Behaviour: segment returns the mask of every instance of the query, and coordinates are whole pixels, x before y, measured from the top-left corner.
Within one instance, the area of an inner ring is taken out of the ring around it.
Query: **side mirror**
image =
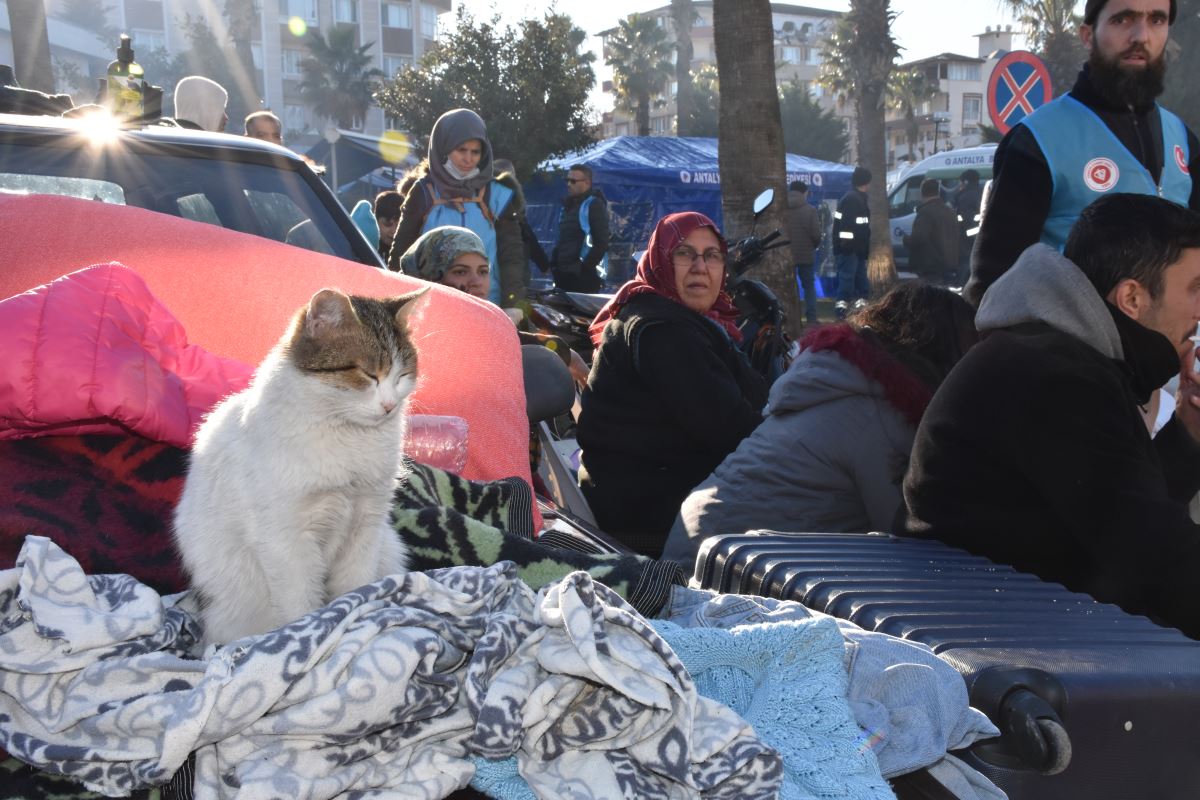
[[[752,206],[753,212],[756,217],[764,211],[773,202],[774,194],[773,188],[767,188],[754,199]]]

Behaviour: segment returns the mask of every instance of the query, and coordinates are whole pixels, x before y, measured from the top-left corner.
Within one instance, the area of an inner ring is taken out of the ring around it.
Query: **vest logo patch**
[[[1101,157],[1093,159],[1086,164],[1084,170],[1084,181],[1088,188],[1096,192],[1106,192],[1115,186],[1119,178],[1119,169],[1115,162],[1108,158]]]
[[[1179,145],[1174,145],[1174,155],[1176,163],[1180,170],[1185,174],[1190,174],[1190,171],[1183,148]]]

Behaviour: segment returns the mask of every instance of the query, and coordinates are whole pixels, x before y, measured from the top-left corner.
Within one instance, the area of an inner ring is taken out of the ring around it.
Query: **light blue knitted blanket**
[[[694,679],[699,694],[726,704],[751,724],[762,739],[782,754],[785,773],[780,795],[781,800],[877,800],[894,797],[865,738],[855,722],[846,697],[848,680],[843,663],[843,639],[834,619],[816,619],[742,626],[727,630],[711,628],[684,628],[666,621],[650,622],[672,647]],[[501,800],[535,800],[535,796],[521,778],[514,758],[502,761],[476,760],[477,774],[471,786]]]

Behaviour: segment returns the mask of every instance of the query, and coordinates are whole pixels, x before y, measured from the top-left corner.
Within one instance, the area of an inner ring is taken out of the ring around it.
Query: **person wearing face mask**
[[[426,172],[405,195],[387,266],[394,271],[400,270],[400,258],[422,233],[444,226],[459,226],[473,231],[483,242],[490,269],[488,300],[505,307],[515,307],[523,296],[522,287],[517,285],[524,270],[524,249],[512,191],[495,178],[492,152],[483,120],[470,109],[455,109],[444,114],[435,122],[429,140]]]
[[[1062,251],[1070,228],[1085,207],[1105,194],[1121,192],[1154,195],[1200,210],[1200,193],[1192,176],[1200,166],[1200,142],[1177,116],[1155,104],[1163,90],[1169,29],[1177,14],[1176,0],[1087,0],[1079,36],[1090,55],[1071,91],[1038,109],[1008,131],[994,156],[992,187],[971,258],[971,275],[963,294],[974,305],[978,305],[986,289],[1012,266],[1027,247],[1040,241]]]
[[[684,497],[758,426],[767,396],[766,381],[754,371],[736,346],[741,337],[735,325],[737,311],[725,289],[727,244],[712,221],[701,213],[685,212],[668,215],[660,220],[638,265],[635,279],[625,283],[590,326],[591,339],[598,347],[582,398],[576,438],[582,450],[579,483],[600,528],[639,553],[658,558]]]

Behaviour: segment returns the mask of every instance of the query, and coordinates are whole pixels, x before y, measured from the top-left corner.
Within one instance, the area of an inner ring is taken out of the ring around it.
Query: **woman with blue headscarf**
[[[426,174],[413,185],[405,198],[389,261],[389,269],[400,270],[399,257],[424,233],[440,227],[455,226],[472,230],[483,243],[491,269],[488,298],[500,306],[515,306],[524,294],[506,276],[521,276],[524,271],[524,250],[513,190],[496,180],[493,155],[484,122],[474,111],[463,108],[446,112],[435,122],[429,140]]]

